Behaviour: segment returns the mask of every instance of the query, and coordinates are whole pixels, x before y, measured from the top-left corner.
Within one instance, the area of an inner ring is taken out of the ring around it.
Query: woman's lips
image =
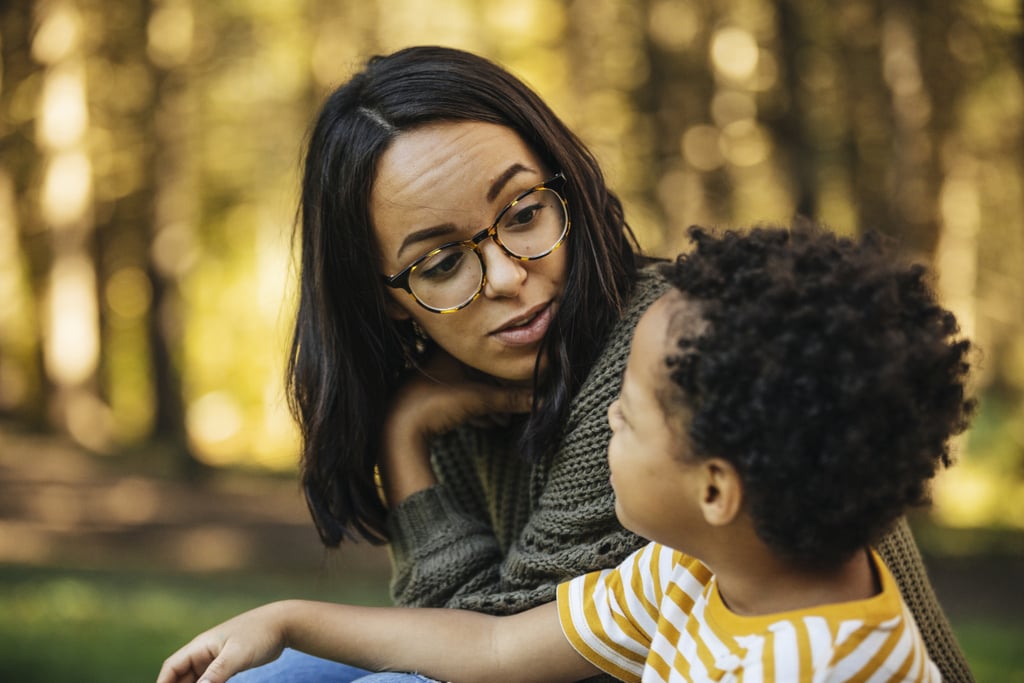
[[[534,314],[526,319],[520,324],[508,325],[491,333],[492,337],[508,345],[527,345],[539,342],[545,335],[553,318],[554,308],[549,302]]]

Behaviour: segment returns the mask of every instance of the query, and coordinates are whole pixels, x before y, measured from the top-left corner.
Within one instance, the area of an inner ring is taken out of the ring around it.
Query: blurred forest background
[[[413,44],[437,43],[475,50],[498,61],[530,83],[595,151],[646,251],[668,256],[683,248],[686,225],[741,226],[806,214],[847,235],[874,228],[896,238],[908,255],[934,265],[937,291],[977,346],[975,388],[981,407],[973,428],[957,446],[958,463],[935,486],[935,507],[917,523],[925,552],[960,556],[1023,551],[1024,507],[1024,39],[1021,0],[225,0],[9,0],[0,6],[0,472],[19,481],[0,502],[0,565],[43,567],[55,551],[32,541],[26,530],[78,519],[53,496],[19,507],[33,490],[24,483],[59,476],[45,443],[58,443],[116,477],[104,510],[122,523],[147,521],[157,514],[152,487],[128,473],[154,473],[183,492],[214,473],[263,472],[293,484],[298,439],[283,398],[283,374],[295,293],[293,225],[303,138],[321,100],[372,55]],[[293,487],[289,523],[312,531]],[[44,608],[30,601],[21,604],[23,624]],[[224,552],[226,536],[205,536],[213,553]],[[218,563],[189,565],[188,553],[178,554],[179,566],[215,570]],[[83,584],[60,584],[73,599]],[[93,607],[110,595],[94,588]]]

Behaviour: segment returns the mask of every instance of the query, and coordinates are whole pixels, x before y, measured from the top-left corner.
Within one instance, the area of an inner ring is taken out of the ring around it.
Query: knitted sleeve
[[[475,463],[488,454],[487,441],[471,438],[477,435],[471,430],[460,430],[437,438],[431,447],[432,463],[440,483],[411,496],[390,512],[388,523],[392,541],[389,547],[393,570],[390,589],[394,603],[404,606],[439,607],[449,605],[456,593],[486,589],[499,583],[498,568],[503,556],[500,540],[488,511],[488,498]],[[526,466],[509,458],[492,460],[506,465],[505,479],[514,482],[523,478],[515,474],[516,466]]]
[[[906,518],[901,518],[878,546],[878,550],[897,582],[904,600],[912,612],[931,658],[938,667],[945,683],[973,683],[974,679],[948,622],[935,595],[919,552]]]
[[[531,464],[489,439],[449,438],[433,458],[440,485],[406,499],[391,515],[393,575],[392,595],[398,604],[456,607],[497,614],[510,614],[553,600],[558,583],[593,570],[614,566],[645,541],[622,528],[615,515],[606,454],[610,434],[605,411],[618,394],[634,326],[642,313],[668,286],[659,278],[644,274],[633,295],[629,310],[611,333],[606,346],[573,403],[557,449],[547,460]]]

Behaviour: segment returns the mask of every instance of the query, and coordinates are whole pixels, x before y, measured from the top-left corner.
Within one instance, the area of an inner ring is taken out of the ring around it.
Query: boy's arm
[[[601,672],[576,652],[562,633],[555,603],[546,604],[516,615],[496,617],[468,611],[448,609],[362,607],[294,600],[272,603],[243,614],[204,633],[166,660],[156,683],[225,683],[232,674],[274,660],[285,646],[315,655],[372,670],[416,671],[437,679],[465,683],[476,681],[575,681]]]

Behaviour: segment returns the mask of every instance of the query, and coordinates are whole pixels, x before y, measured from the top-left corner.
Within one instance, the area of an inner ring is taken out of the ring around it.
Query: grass
[[[387,600],[381,577],[350,576],[316,580],[240,575],[187,576],[112,572],[92,572],[0,567],[0,680],[27,683],[143,683],[154,680],[163,659],[198,632],[254,605],[284,597],[301,597],[367,604],[383,604]],[[954,626],[979,682],[1024,683],[1024,622],[1005,623],[974,619],[961,623],[954,620]]]
[[[255,605],[283,597],[300,597],[379,605],[387,599],[380,580],[362,579],[339,580],[303,586],[296,579],[225,575],[198,577],[123,574],[116,572],[93,572],[0,568],[0,680],[24,683],[135,683],[154,681],[162,660],[200,631]]]
[[[1024,623],[1009,624],[996,621],[972,620],[953,622],[955,631],[977,681],[981,683],[1024,683]]]

